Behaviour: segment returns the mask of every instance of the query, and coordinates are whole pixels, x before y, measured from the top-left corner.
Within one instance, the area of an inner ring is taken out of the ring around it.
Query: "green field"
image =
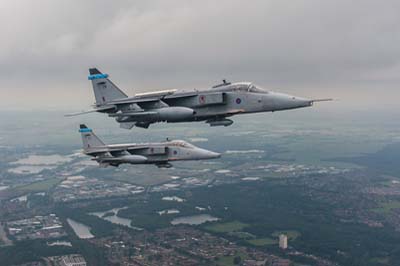
[[[235,231],[233,232],[228,232],[228,235],[231,236],[236,237],[242,239],[252,239],[256,238],[256,236],[250,233],[241,231]]]
[[[113,180],[127,183],[136,184],[134,185],[149,186],[158,185],[166,182],[171,180],[169,176],[165,175],[157,175],[147,176],[137,175],[135,176],[119,175],[120,174],[113,176]]]
[[[283,230],[281,231],[275,231],[271,234],[271,238],[267,237],[264,238],[248,239],[247,242],[255,246],[262,246],[269,245],[273,245],[278,243],[278,239],[280,234],[286,234],[289,240],[294,240],[300,236],[301,234],[300,232],[293,230]]]
[[[334,165],[340,167],[357,167],[356,164],[349,162],[327,162],[323,160],[325,159],[343,157],[348,157],[359,156],[360,154],[373,153],[381,149],[385,146],[385,142],[373,141],[366,142],[360,141],[355,137],[351,137],[344,139],[339,136],[322,136],[317,134],[315,137],[305,136],[288,136],[285,142],[285,136],[280,139],[284,141],[282,144],[289,151],[278,154],[274,157],[282,159],[290,159],[295,158],[297,163],[307,164],[330,165],[328,166]],[[314,145],[317,138],[321,145]],[[301,154],[301,156],[297,155]]]
[[[251,239],[246,241],[252,245],[257,246],[273,245],[278,243],[278,241],[277,239],[269,238],[259,238],[255,239]]]
[[[376,263],[378,265],[390,265],[390,261],[388,257],[375,257],[377,258],[372,258],[371,261],[372,263]]]
[[[205,227],[205,229],[213,232],[220,233],[226,233],[230,232],[239,231],[248,226],[248,224],[242,223],[238,221],[234,221],[232,222],[218,223],[211,225]]]
[[[36,182],[26,185],[16,187],[15,190],[19,192],[27,192],[25,193],[34,192],[39,192],[46,191],[50,189],[62,181],[62,179],[54,178],[50,178],[52,179],[47,179],[42,181]]]
[[[400,207],[400,201],[393,201],[389,202],[381,203],[381,206],[372,210],[377,213],[387,214],[391,212],[391,211],[395,209],[399,209]]]

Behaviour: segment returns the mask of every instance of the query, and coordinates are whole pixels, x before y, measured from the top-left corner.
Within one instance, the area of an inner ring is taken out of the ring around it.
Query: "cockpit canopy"
[[[257,85],[251,83],[251,85],[250,83],[247,90],[250,92],[259,93],[268,93],[268,91],[264,89]]]
[[[170,143],[174,146],[182,147],[187,148],[188,148],[192,149],[196,147],[191,144],[185,141],[181,140],[175,140]]]
[[[261,93],[265,94],[269,93],[268,91],[257,85],[249,82],[244,82],[230,83],[225,81],[224,83],[214,86],[212,87],[223,91],[239,91],[257,93]]]

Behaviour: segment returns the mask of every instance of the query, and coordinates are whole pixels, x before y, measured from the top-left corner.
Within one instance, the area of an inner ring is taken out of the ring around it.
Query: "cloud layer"
[[[197,87],[210,85],[222,78],[234,80],[250,80],[269,88],[282,88],[288,92],[327,95],[334,89],[342,96],[354,98],[386,89],[390,94],[388,101],[396,94],[395,89],[399,86],[400,58],[400,2],[393,0],[380,1],[364,0],[355,1],[335,0],[330,1],[308,0],[268,0],[240,1],[236,0],[170,1],[117,1],[93,0],[80,1],[58,0],[4,0],[0,5],[0,30],[2,37],[0,44],[0,97],[11,97],[17,104],[38,107],[52,100],[55,106],[84,106],[93,101],[89,85],[86,79],[87,67],[96,66],[112,75],[112,79],[130,94],[136,91],[174,87]],[[66,103],[73,99],[77,99],[70,105]],[[32,104],[28,99],[36,99]]]

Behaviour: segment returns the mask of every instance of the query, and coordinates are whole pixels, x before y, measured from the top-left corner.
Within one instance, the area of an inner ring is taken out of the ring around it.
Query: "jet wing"
[[[125,155],[124,154],[124,152],[128,152],[132,155],[136,155],[139,150],[141,155],[161,155],[166,153],[166,147],[164,146],[151,146],[153,147],[145,146],[126,146],[124,147],[110,147],[109,149],[109,153],[116,157]]]
[[[175,94],[169,95],[167,95],[163,98],[168,99],[179,98],[190,97],[194,97],[199,95],[201,93],[197,91],[191,91],[189,92],[183,92]]]
[[[115,157],[119,157],[122,156],[127,155],[126,151],[127,152],[130,154],[135,155],[137,151],[144,151],[149,149],[149,147],[141,147],[131,146],[133,147],[119,148],[111,148],[109,151],[110,154]]]
[[[119,105],[129,104],[136,103],[154,102],[160,101],[160,98],[158,97],[142,97],[144,98],[138,97],[133,97],[129,98],[123,99],[111,101],[109,102],[110,104]]]
[[[139,111],[135,112],[127,112],[119,113],[109,114],[110,117],[117,117],[134,116],[139,117],[144,119],[147,116],[153,116],[158,114],[158,112],[148,111]]]
[[[124,155],[125,151],[131,154],[135,154],[138,151],[144,151],[149,150],[151,149],[147,146],[139,146],[131,145],[127,144],[129,145],[114,145],[116,146],[111,145],[106,147],[96,148],[87,151],[84,153],[91,156],[102,157],[109,157],[111,153],[111,155],[117,157]]]
[[[94,150],[90,150],[83,152],[87,155],[92,156],[105,156],[108,152],[108,150],[106,149],[96,149]]]
[[[123,105],[136,104],[140,105],[141,103],[146,104],[154,103],[162,101],[164,99],[184,98],[187,97],[194,97],[199,95],[199,92],[184,92],[175,94],[175,90],[167,90],[165,91],[160,91],[145,93],[136,94],[135,96],[127,98],[123,98],[110,101],[107,102],[107,106],[101,107],[86,111],[79,112],[79,113],[68,114],[65,116],[72,116],[89,113],[94,112],[104,112],[113,110],[117,110],[117,105]]]
[[[121,149],[122,148],[118,149],[113,149],[110,151],[122,151],[122,150],[130,152],[130,151],[134,151],[145,150],[149,148],[147,147],[139,147],[131,146],[133,147],[128,147]]]
[[[104,112],[109,111],[116,110],[116,106],[114,105],[110,105],[112,106],[106,106],[98,108],[97,108],[90,110],[80,112],[67,114],[64,116],[69,117],[76,116],[89,113],[96,112]]]
[[[136,94],[134,97],[127,98],[115,100],[108,103],[118,105],[124,104],[128,104],[135,103],[139,104],[141,103],[156,102],[160,101],[164,99],[185,98],[186,97],[194,97],[199,95],[199,92],[194,91],[186,92],[182,92],[176,93],[175,94],[176,90],[165,90],[167,91],[162,91]]]
[[[139,146],[131,144],[124,144],[118,145],[118,144],[116,145],[110,145],[107,147],[108,151],[114,151],[112,152],[119,151],[135,150],[139,150],[149,148],[146,146]]]

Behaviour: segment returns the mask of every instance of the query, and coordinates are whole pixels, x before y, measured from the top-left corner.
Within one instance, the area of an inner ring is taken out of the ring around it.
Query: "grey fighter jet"
[[[217,85],[206,89],[196,89],[189,91],[167,90],[143,93],[140,93],[130,97],[121,90],[109,79],[107,74],[103,74],[97,68],[90,68],[88,79],[91,80],[96,101],[93,110],[69,115],[69,116],[92,112],[96,112],[105,113],[114,118],[119,123],[122,128],[130,129],[135,126],[144,128],[148,128],[150,124],[158,122],[177,122],[204,121],[211,126],[229,126],[234,122],[226,118],[237,114],[241,114],[263,112],[270,112],[293,109],[312,106],[314,102],[321,101],[327,101],[332,99],[316,99],[312,100],[275,92],[265,90],[256,85],[246,82],[230,83],[223,80],[223,83]]]
[[[82,124],[80,127],[79,131],[82,137],[84,155],[85,154],[93,157],[92,160],[97,161],[102,167],[113,166],[117,167],[121,164],[127,163],[132,164],[154,164],[161,168],[168,168],[172,166],[169,162],[173,161],[188,160],[198,160],[219,158],[221,154],[200,148],[182,140],[173,140],[159,143],[125,144],[120,144],[106,145],[95,135],[91,129]]]

